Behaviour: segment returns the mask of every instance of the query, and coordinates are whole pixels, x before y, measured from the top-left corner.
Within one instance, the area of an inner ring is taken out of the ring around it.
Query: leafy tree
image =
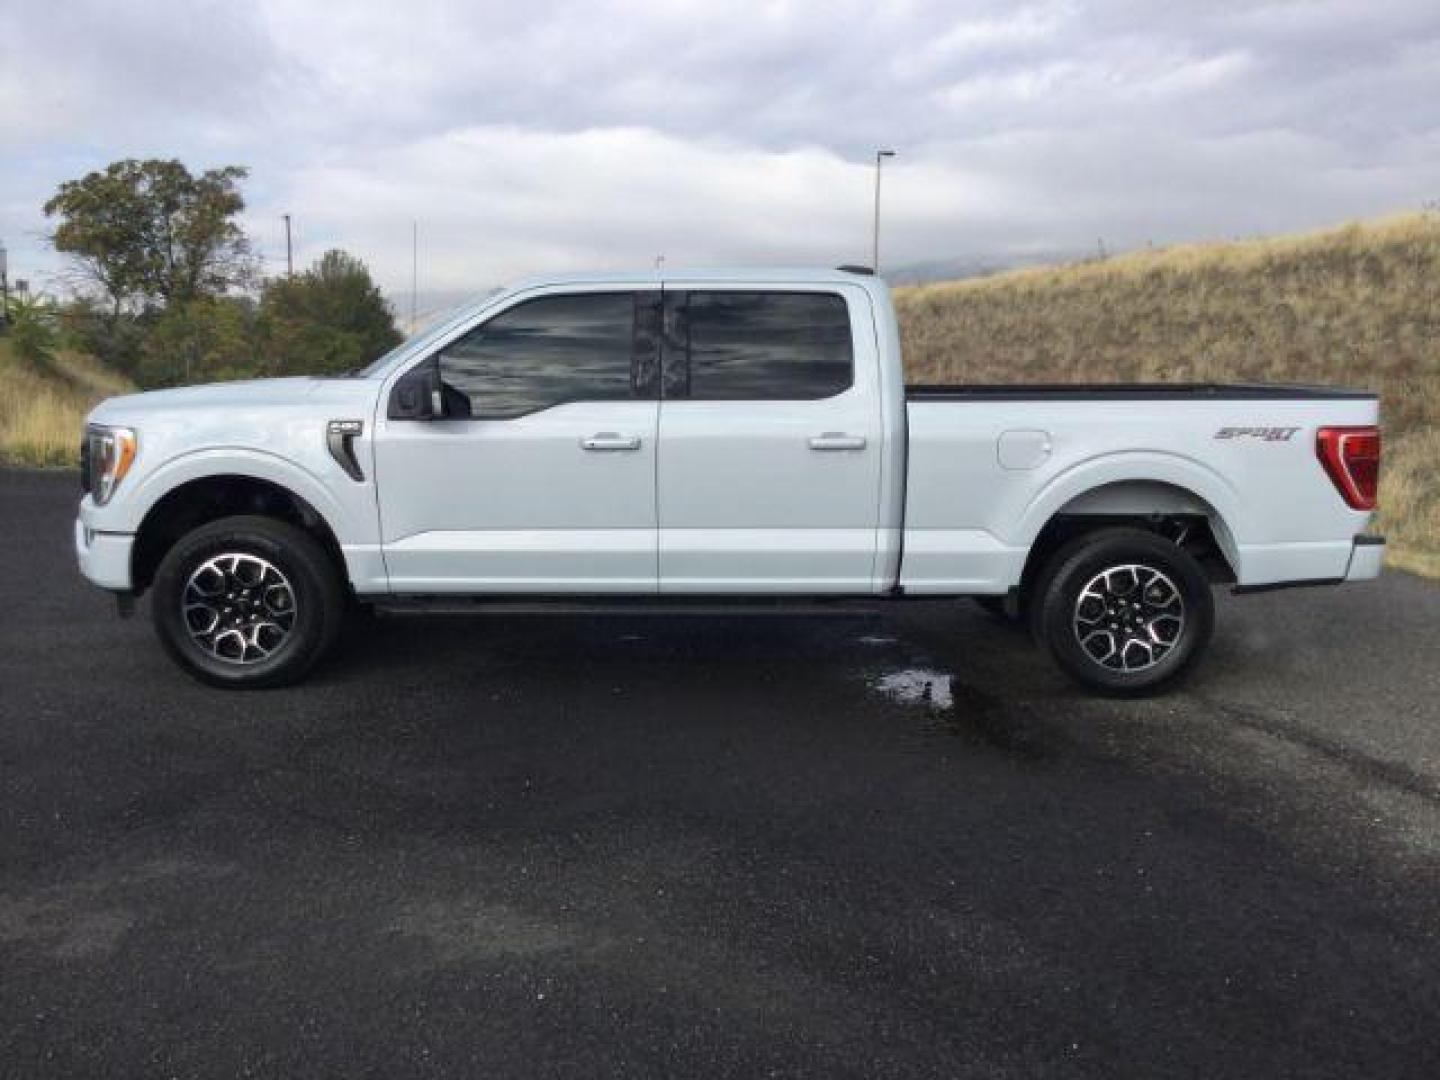
[[[389,306],[361,260],[341,250],[330,250],[300,276],[266,281],[260,304],[260,327],[268,369],[276,374],[315,374],[338,373],[360,367],[400,342]]]
[[[47,216],[60,218],[51,239],[57,250],[69,254],[83,277],[101,288],[109,300],[112,320],[127,306],[149,302],[164,305],[218,295],[253,280],[255,262],[249,242],[235,219],[245,206],[237,186],[248,170],[234,166],[209,170],[195,177],[180,161],[126,159],[62,185],[43,208]]]
[[[254,284],[256,260],[237,219],[245,204],[237,186],[248,174],[243,167],[225,167],[194,175],[179,161],[126,159],[61,186],[43,209],[59,221],[51,238],[57,250],[69,255],[79,275],[92,286],[66,307],[59,322],[65,338],[149,387],[266,374],[333,373],[356,368],[400,341],[390,310],[362,261],[334,249],[297,278],[265,281],[259,304],[233,293]]]

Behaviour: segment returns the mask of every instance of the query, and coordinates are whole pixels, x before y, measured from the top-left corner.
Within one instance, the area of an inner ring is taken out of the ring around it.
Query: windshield
[[[466,304],[444,309],[426,319],[417,330],[399,344],[366,366],[350,372],[350,377],[361,378],[368,377],[380,371],[394,358],[420,341],[432,335],[455,317]]]

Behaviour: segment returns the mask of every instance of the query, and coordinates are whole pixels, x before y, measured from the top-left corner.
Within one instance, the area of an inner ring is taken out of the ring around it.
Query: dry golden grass
[[[1324,383],[1372,388],[1380,393],[1386,442],[1379,525],[1391,539],[1394,565],[1431,573],[1440,570],[1440,214],[1414,214],[1303,235],[1145,251],[1101,261],[897,290],[896,298],[910,382],[1266,381]]]
[[[31,466],[68,466],[76,464],[81,428],[85,414],[102,398],[133,391],[133,385],[85,355],[63,351],[57,354],[47,370],[30,366],[14,356],[8,341],[0,338],[0,461]]]

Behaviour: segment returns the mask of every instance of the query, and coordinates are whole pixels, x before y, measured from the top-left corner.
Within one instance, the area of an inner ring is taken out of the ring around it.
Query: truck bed
[[[1273,384],[1157,383],[1106,383],[1100,384],[1060,383],[1056,384],[905,384],[906,401],[932,401],[977,399],[1001,401],[1056,400],[1092,401],[1165,400],[1264,401],[1273,400],[1374,400],[1378,396],[1372,391],[1320,386]]]
[[[1066,384],[1034,386],[912,386],[906,388],[907,441],[902,584],[907,592],[984,592],[998,582],[1013,582],[1041,528],[1055,516],[1118,513],[1140,505],[1209,518],[1240,585],[1264,585],[1282,581],[1339,579],[1347,576],[1355,535],[1364,530],[1370,514],[1348,507],[1316,454],[1317,429],[1372,426],[1379,420],[1376,396],[1366,391],[1285,385]]]

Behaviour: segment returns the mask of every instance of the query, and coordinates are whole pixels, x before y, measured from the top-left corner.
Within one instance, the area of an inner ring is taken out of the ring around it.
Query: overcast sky
[[[891,267],[924,261],[1079,251],[1288,230],[1417,207],[1440,198],[1440,1],[1426,0],[990,2],[583,0],[572,2],[201,0],[0,0],[0,236],[11,250],[11,275],[43,279],[58,263],[44,248],[42,204],[60,182],[125,156],[179,157],[194,169],[232,163],[249,166],[247,225],[273,273],[284,266],[283,212],[293,213],[300,262],[340,245],[364,258],[393,297],[409,294],[411,220],[419,219],[422,291],[476,291],[534,270],[668,264],[868,262],[873,149],[884,145],[900,151],[885,179],[883,261]]]

